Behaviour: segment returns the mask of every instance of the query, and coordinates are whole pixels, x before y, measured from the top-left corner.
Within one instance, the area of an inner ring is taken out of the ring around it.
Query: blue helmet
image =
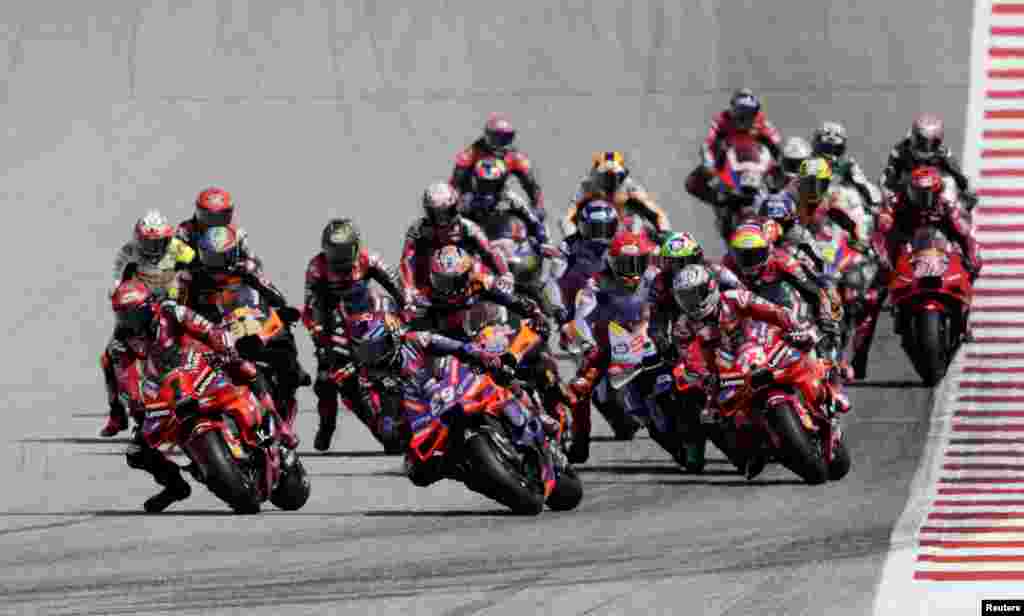
[[[578,214],[577,228],[581,237],[587,240],[610,243],[617,231],[619,222],[617,213],[614,207],[605,200],[593,200],[584,205]]]

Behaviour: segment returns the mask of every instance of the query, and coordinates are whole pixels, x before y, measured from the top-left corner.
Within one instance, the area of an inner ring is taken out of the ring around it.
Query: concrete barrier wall
[[[6,240],[1,246],[10,285],[1,309],[9,332],[0,385],[8,392],[8,409],[93,408],[103,401],[95,362],[112,325],[104,296],[114,253],[144,209],[157,207],[176,220],[188,215],[196,191],[220,183],[236,194],[239,220],[248,228],[269,272],[299,304],[305,263],[316,250],[320,228],[329,215],[354,214],[372,246],[393,262],[424,185],[447,176],[455,151],[477,135],[488,111],[507,110],[520,128],[522,146],[536,162],[553,215],[561,212],[594,150],[617,147],[632,154],[638,175],[663,201],[676,227],[693,230],[717,253],[708,212],[684,196],[681,186],[711,115],[725,104],[730,90],[746,84],[762,93],[768,113],[786,134],[806,134],[824,119],[843,120],[851,133],[851,147],[874,177],[888,148],[920,109],[936,110],[947,118],[949,143],[960,145],[967,88],[970,3],[956,0],[903,3],[862,0],[808,4],[801,1],[589,2],[509,3],[425,0],[409,7],[397,2],[156,2],[145,8],[57,2],[11,3],[0,10],[6,45],[0,45],[0,125],[7,135],[0,153],[0,196],[8,213]]]

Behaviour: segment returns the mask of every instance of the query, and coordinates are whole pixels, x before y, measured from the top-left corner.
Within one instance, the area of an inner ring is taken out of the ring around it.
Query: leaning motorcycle
[[[582,486],[562,454],[548,439],[536,409],[528,396],[514,394],[494,381],[492,377],[451,356],[435,359],[433,377],[426,382],[420,395],[403,400],[403,406],[412,434],[406,461],[411,481],[422,488],[445,478],[461,481],[468,488],[502,504],[519,514],[539,515],[546,503],[553,510],[575,509],[582,496]]]
[[[233,384],[225,373],[208,362],[209,349],[196,342],[145,361],[144,378],[140,387],[142,415],[141,430],[146,443],[153,448],[176,444],[192,461],[186,468],[193,477],[238,513],[256,513],[266,499],[282,510],[298,510],[308,501],[311,483],[297,453],[282,446],[270,436],[276,432],[273,415],[264,411],[248,387]]]
[[[720,416],[717,429],[707,428],[718,446],[738,467],[745,468],[751,459],[777,460],[810,485],[843,478],[850,470],[850,456],[844,443],[840,414],[848,411],[848,407],[838,402],[839,393],[828,381],[828,368],[813,351],[802,351],[787,342],[780,329],[762,322],[746,320],[737,339],[743,341],[735,353],[720,346],[717,352],[719,387],[716,403]]]

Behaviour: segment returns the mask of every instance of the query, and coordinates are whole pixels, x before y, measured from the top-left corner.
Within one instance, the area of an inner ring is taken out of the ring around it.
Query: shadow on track
[[[593,474],[626,475],[683,475],[687,472],[678,466],[664,465],[655,466],[643,465],[609,464],[611,465],[585,465],[577,467],[577,471],[582,475]],[[740,474],[738,470],[705,470],[702,475],[711,476],[734,476]]]
[[[325,452],[311,451],[299,451],[298,454],[304,458],[353,458],[376,457],[390,457],[399,458],[401,454],[391,454],[387,453],[382,450],[376,451],[364,450],[366,451],[329,451]]]
[[[80,445],[103,444],[129,444],[129,438],[113,438],[91,437],[52,437],[50,438],[31,438],[21,439],[16,442],[23,443],[50,444],[76,444]]]
[[[930,387],[919,381],[897,380],[887,381],[883,380],[881,381],[856,381],[846,384],[846,388],[864,388],[868,389],[872,388],[883,389],[929,389]]]
[[[523,517],[507,509],[494,509],[492,510],[386,510],[366,511],[361,514],[367,517],[437,517],[441,518],[458,517],[478,517],[491,516],[514,517]]]

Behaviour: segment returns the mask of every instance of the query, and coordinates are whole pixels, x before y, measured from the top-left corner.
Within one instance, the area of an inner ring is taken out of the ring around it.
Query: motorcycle
[[[838,393],[829,382],[827,374],[829,369],[813,351],[803,352],[787,343],[779,328],[747,319],[737,339],[744,341],[735,352],[720,346],[716,357],[719,373],[719,389],[716,403],[720,416],[717,427],[709,428],[717,445],[736,466],[747,469],[750,461],[774,459],[812,485],[843,478],[849,471],[851,462],[845,443],[838,413],[849,409],[834,402]]]
[[[525,394],[516,395],[510,389],[500,386],[489,374],[478,371],[454,357],[435,358],[433,376],[424,384],[421,395],[406,398],[402,404],[412,435],[406,460],[411,481],[419,487],[425,487],[445,478],[461,481],[468,488],[502,504],[519,514],[537,515],[546,505],[553,510],[575,509],[582,497],[582,485],[557,447],[552,446],[539,418],[539,411]]]
[[[738,199],[750,193],[758,193],[764,190],[765,181],[770,178],[775,167],[775,161],[767,147],[748,136],[740,135],[730,140],[715,174],[714,192],[710,195],[716,218],[716,226],[722,238],[727,241],[739,221],[757,214],[750,206],[738,206],[738,202],[749,203],[749,198],[742,200]]]
[[[937,226],[925,224],[916,230],[908,243],[904,244],[897,257],[895,271],[890,281],[889,290],[897,333],[901,334],[903,348],[926,385],[934,385],[942,379],[954,354],[965,334],[973,292],[971,281],[962,261],[962,256],[956,243],[949,240]]]
[[[185,469],[237,513],[256,513],[267,499],[281,510],[299,510],[308,500],[310,492],[309,478],[296,452],[283,447],[270,436],[275,432],[273,415],[264,412],[248,386],[233,384],[226,374],[207,360],[209,350],[198,343],[184,345],[158,358],[150,356],[145,362],[144,376],[140,383],[141,429],[143,438],[150,447],[157,448],[167,444],[178,446],[192,462]]]

